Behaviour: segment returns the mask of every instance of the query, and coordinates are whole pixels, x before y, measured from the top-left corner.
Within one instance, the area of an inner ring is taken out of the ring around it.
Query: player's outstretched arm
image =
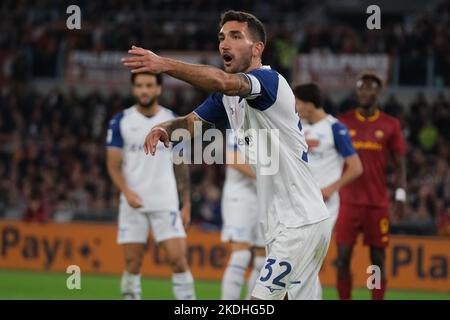
[[[184,129],[189,131],[191,137],[193,137],[195,132],[194,127],[196,122],[201,122],[201,124],[209,124],[201,119],[196,113],[192,112],[187,115],[180,117],[164,122],[153,127],[146,137],[144,144],[144,150],[146,154],[150,153],[155,156],[156,151],[156,147],[159,141],[163,142],[167,149],[170,145],[172,134],[176,129]]]
[[[122,59],[123,64],[130,69],[132,73],[150,72],[155,74],[164,73],[188,83],[203,90],[210,92],[219,92],[226,95],[237,96],[247,96],[250,91],[250,84],[248,79],[243,73],[235,74],[227,73],[215,67],[211,66],[196,64],[189,64],[181,61],[159,56],[149,50],[134,46],[128,52],[133,56]]]

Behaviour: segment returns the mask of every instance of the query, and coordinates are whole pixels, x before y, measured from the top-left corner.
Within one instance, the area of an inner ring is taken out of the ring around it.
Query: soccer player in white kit
[[[244,157],[238,149],[238,146],[232,130],[227,130],[226,145],[226,172],[225,181],[222,194],[222,217],[223,223],[221,237],[222,242],[231,243],[231,253],[222,281],[222,287],[221,300],[238,300],[245,280],[245,273],[251,261],[253,251],[253,267],[247,284],[248,288],[247,298],[249,298],[265,261],[265,244],[259,219],[255,174],[250,165],[244,162]]]
[[[303,84],[295,87],[293,91],[296,98],[296,106],[301,122],[308,147],[309,163],[313,176],[321,189],[322,194],[328,209],[331,215],[331,226],[333,229],[339,210],[339,189],[348,184],[362,174],[363,168],[360,160],[353,146],[347,127],[331,115],[326,113],[322,106],[323,100],[319,87],[315,84]]]
[[[348,129],[334,117],[326,113],[323,107],[323,99],[319,87],[315,84],[310,83],[296,86],[293,91],[296,98],[296,106],[308,146],[309,165],[313,175],[320,188],[327,207],[331,216],[329,223],[329,227],[332,232],[338,216],[339,210],[339,189],[348,184],[362,174],[363,170],[362,164],[352,144]],[[321,289],[318,296],[322,296]]]
[[[307,145],[302,132],[298,125],[299,121],[296,114],[294,94],[284,77],[268,66],[263,66],[261,57],[266,43],[266,35],[263,24],[254,16],[244,12],[228,11],[222,15],[219,35],[219,50],[224,62],[224,71],[212,66],[190,64],[157,55],[149,50],[133,46],[129,53],[133,55],[122,59],[123,64],[134,73],[144,72],[165,73],[212,93],[201,105],[188,115],[164,122],[153,128],[146,137],[144,150],[154,155],[159,141],[163,141],[166,147],[170,146],[172,134],[176,129],[186,129],[193,135],[196,121],[220,125],[228,120],[246,157],[250,158],[256,144],[263,149],[277,150],[274,159],[276,172],[267,171],[263,160],[251,163],[256,175],[258,203],[267,253],[265,265],[252,293],[252,299],[317,299],[320,288],[319,272],[328,248],[331,234],[327,226],[329,215],[320,191],[312,176],[307,163]],[[266,140],[258,138],[264,131],[269,132]]]
[[[132,74],[133,94],[136,100],[136,104],[116,114],[110,121],[107,136],[107,168],[112,180],[121,193],[120,198],[118,224],[118,242],[124,248],[125,268],[121,282],[121,291],[124,299],[141,300],[141,283],[140,272],[150,227],[156,242],[164,250],[172,271],[173,292],[176,299],[195,299],[193,278],[188,266],[185,228],[190,222],[190,186],[188,166],[184,164],[174,166],[172,162],[172,151],[159,145],[160,152],[154,157],[145,157],[142,147],[147,132],[158,123],[176,118],[173,112],[159,105],[158,98],[161,93],[162,76],[148,73]],[[180,215],[179,204],[180,200],[182,205]]]

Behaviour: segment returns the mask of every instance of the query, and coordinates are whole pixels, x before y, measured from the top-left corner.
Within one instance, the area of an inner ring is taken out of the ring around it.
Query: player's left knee
[[[187,259],[182,255],[175,255],[177,256],[169,257],[168,261],[171,267],[173,273],[179,273],[187,271],[189,269]]]

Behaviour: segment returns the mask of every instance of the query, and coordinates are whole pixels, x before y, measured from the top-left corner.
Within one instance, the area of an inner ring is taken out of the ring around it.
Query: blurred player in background
[[[239,150],[232,130],[227,130],[226,155],[226,174],[222,197],[222,210],[223,224],[221,237],[222,241],[231,243],[231,255],[222,280],[222,292],[221,296],[222,300],[236,300],[240,299],[241,290],[245,280],[245,273],[251,261],[253,248],[253,268],[248,283],[248,291],[247,298],[249,298],[265,261],[265,245],[262,233],[262,228],[259,221],[258,206],[256,187],[255,174],[250,165],[245,163]]]
[[[251,157],[250,151],[256,149],[256,143],[265,150],[278,150],[272,159],[276,164],[276,173],[264,172],[262,160],[251,165],[256,175],[258,202],[267,252],[266,262],[252,293],[252,298],[268,300],[295,299],[317,299],[320,286],[318,274],[327,251],[331,234],[328,226],[329,214],[319,189],[312,176],[307,163],[307,145],[302,132],[298,126],[299,121],[296,115],[294,94],[285,78],[273,69],[262,64],[262,55],[266,42],[266,34],[263,24],[254,16],[245,12],[227,11],[222,16],[218,38],[225,71],[212,66],[192,64],[159,56],[148,50],[136,47],[128,51],[133,57],[123,58],[123,64],[136,73],[143,72],[164,73],[189,83],[212,94],[197,108],[188,115],[164,122],[153,128],[146,138],[144,149],[154,155],[159,140],[169,147],[173,132],[178,129],[188,129],[193,136],[195,122],[201,122],[225,126],[228,120],[246,157]],[[269,132],[265,139],[261,139],[256,135]]]
[[[398,120],[380,111],[378,99],[382,86],[382,79],[374,73],[364,72],[357,81],[357,96],[359,105],[355,110],[351,110],[341,115],[339,119],[348,127],[353,144],[361,160],[364,170],[362,176],[341,189],[341,204],[336,226],[336,237],[338,248],[338,263],[337,286],[340,299],[351,299],[352,280],[350,270],[352,252],[359,230],[364,233],[364,244],[370,246],[370,255],[372,264],[378,266],[381,271],[381,287],[372,290],[372,299],[383,299],[387,285],[385,265],[385,250],[389,240],[389,200],[386,182],[386,170],[389,156],[392,156],[395,172],[395,213],[401,215],[406,197],[405,143],[402,134],[400,124]]]
[[[361,162],[353,147],[347,128],[333,116],[326,113],[322,106],[323,102],[322,95],[318,86],[314,84],[305,84],[294,87],[294,91],[297,109],[308,145],[309,165],[313,175],[320,188],[324,199],[331,216],[330,223],[331,231],[333,228],[338,215],[340,199],[338,191],[343,187],[361,175],[363,170]]]
[[[362,174],[363,171],[361,162],[353,147],[347,128],[333,116],[326,113],[322,106],[322,96],[319,87],[314,84],[305,84],[294,87],[294,93],[296,97],[296,105],[308,146],[309,164],[314,177],[320,188],[324,199],[331,216],[331,227],[333,228],[338,215],[339,207],[339,190]],[[345,169],[343,173],[344,165]]]
[[[141,299],[141,284],[140,273],[150,226],[151,226],[155,240],[164,251],[173,273],[172,278],[173,291],[176,299],[195,299],[193,278],[188,266],[185,229],[190,221],[190,184],[188,167],[184,164],[173,166],[171,150],[159,145],[160,151],[156,157],[146,157],[142,149],[142,144],[148,131],[158,123],[175,118],[173,112],[157,104],[161,93],[162,76],[146,73],[132,75],[133,94],[136,100],[135,105],[115,115],[110,122],[107,137],[107,166],[110,177],[121,193],[120,199],[118,225],[118,243],[122,245],[124,250],[125,268],[121,282],[121,289],[124,299]],[[179,208],[179,200],[181,200],[181,215]]]

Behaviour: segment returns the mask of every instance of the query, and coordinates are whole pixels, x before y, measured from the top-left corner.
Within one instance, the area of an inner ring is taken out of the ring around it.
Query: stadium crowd
[[[71,33],[65,23],[67,16],[66,9],[72,2],[49,0],[30,2],[7,0],[0,3],[0,52],[11,54],[10,71],[15,78],[24,79],[35,76],[42,77],[54,77],[61,74],[66,54],[74,49],[100,52],[104,50],[127,50],[133,43],[157,50],[217,50],[217,23],[220,13],[227,9],[232,8],[254,12],[266,25],[270,40],[265,51],[265,60],[284,74],[289,75],[291,59],[297,52],[372,53],[386,53],[398,58],[399,85],[426,85],[428,78],[436,86],[450,85],[450,63],[450,0],[440,0],[437,5],[426,9],[414,10],[415,14],[385,14],[381,30],[369,30],[361,25],[360,17],[339,15],[330,10],[322,10],[316,15],[315,7],[325,5],[309,0],[258,1],[178,0],[134,1],[77,1],[82,10],[82,29]],[[430,74],[428,70],[430,63],[434,66]]]
[[[41,221],[102,220],[115,219],[119,196],[106,174],[104,142],[107,122],[112,115],[124,107],[132,104],[130,97],[122,97],[116,94],[105,96],[95,93],[82,97],[74,91],[64,93],[54,90],[44,95],[31,89],[1,92],[2,116],[0,120],[0,213],[7,217]],[[404,225],[399,232],[427,233],[435,232],[440,225],[448,225],[450,218],[450,127],[450,103],[442,94],[434,101],[427,101],[420,93],[408,109],[401,105],[394,96],[389,97],[382,106],[384,110],[400,119],[408,145],[407,163],[408,167],[408,205],[405,215],[401,218],[393,216],[394,225]],[[223,166],[191,165],[192,179],[193,221],[214,228],[220,225],[220,197],[224,174]],[[351,97],[339,103],[327,102],[327,108],[333,113],[345,110],[352,101]],[[177,101],[175,112],[188,107]],[[394,178],[389,174],[388,182]],[[168,100],[163,97],[162,104]]]

